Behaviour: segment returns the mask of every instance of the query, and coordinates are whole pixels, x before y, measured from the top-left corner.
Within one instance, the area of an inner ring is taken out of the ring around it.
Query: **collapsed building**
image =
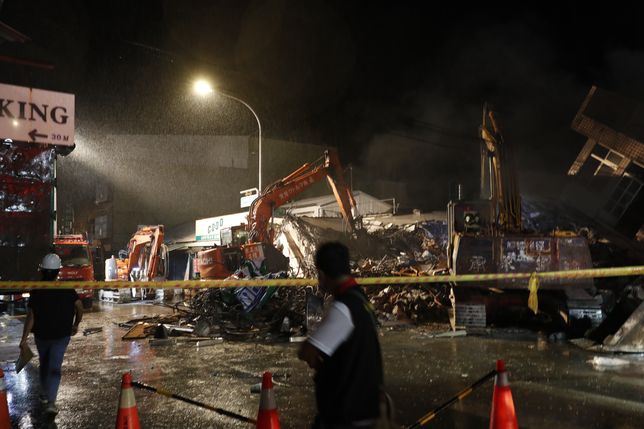
[[[569,181],[564,197],[588,215],[632,238],[644,225],[644,131],[644,105],[593,85],[572,122],[572,129],[586,137],[586,141],[578,156],[568,170],[568,174],[574,179]]]
[[[624,265],[627,260],[623,248],[634,249],[629,239],[613,229],[596,211],[573,209],[562,204],[521,197],[518,191],[510,145],[504,140],[492,111],[485,109],[481,134],[481,196],[479,200],[450,202],[447,212],[403,215],[391,213],[364,214],[355,221],[359,228],[347,228],[346,213],[340,218],[332,196],[315,200],[306,200],[285,204],[282,216],[271,223],[271,234],[275,248],[288,258],[288,268],[268,276],[314,277],[316,272],[312,259],[316,248],[322,241],[337,240],[347,244],[353,257],[352,268],[356,276],[420,276],[443,274],[514,272],[533,272]],[[560,316],[561,322],[550,322],[549,329],[556,330],[571,322],[569,317],[587,321],[577,333],[583,333],[617,311],[624,317],[608,317],[594,332],[597,341],[617,342],[638,337],[639,323],[625,322],[633,311],[633,303],[641,302],[641,289],[628,278],[611,281],[586,279],[582,282],[556,282],[543,293],[555,304],[530,313],[527,306],[527,281],[484,283],[455,288],[462,293],[457,302],[474,290],[475,301],[454,305],[452,284],[389,286],[370,290],[369,295],[382,321],[400,321],[417,323],[450,320],[453,328],[457,324],[484,326],[501,314],[509,315],[510,324],[528,320],[537,323]],[[277,329],[284,332],[302,333],[307,323],[309,310],[308,299],[315,290],[315,284],[307,291],[286,291],[269,288],[238,288],[233,291],[200,291],[191,301],[192,320],[226,325],[228,333],[243,327],[247,332],[263,332]],[[631,188],[632,183],[638,183],[639,153],[636,145],[628,159],[617,164],[609,160],[616,152],[611,148],[595,174],[607,165],[619,174],[616,193],[627,179],[626,194],[630,199],[623,216],[638,203],[639,187]],[[263,278],[266,274],[249,264],[234,272],[233,278]],[[195,265],[188,259],[182,278],[193,278]],[[590,125],[584,125],[585,132],[611,135],[605,131],[589,130]],[[523,307],[523,312],[507,312],[513,306]],[[636,262],[638,254],[636,250],[627,254]],[[590,103],[588,99],[580,112],[587,112]],[[613,144],[606,140],[599,140],[604,148]],[[618,200],[623,209],[626,205],[622,195]],[[615,332],[623,325],[629,332]],[[372,207],[382,207],[384,203],[376,201]],[[629,300],[629,311],[623,304],[625,299]],[[225,244],[221,234],[220,246]],[[473,317],[459,318],[459,314]]]

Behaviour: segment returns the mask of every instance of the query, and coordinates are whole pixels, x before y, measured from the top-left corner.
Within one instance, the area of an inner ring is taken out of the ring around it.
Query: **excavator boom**
[[[493,110],[486,103],[483,110],[482,124],[480,128],[481,146],[481,199],[487,199],[491,201],[495,215],[496,228],[506,231],[517,232],[521,230],[521,200],[514,162],[513,152],[511,146],[505,142]]]
[[[343,170],[336,151],[327,150],[323,157],[313,163],[304,164],[286,177],[270,185],[251,206],[249,216],[249,222],[250,240],[254,242],[271,243],[273,238],[269,225],[274,210],[291,200],[314,184],[326,177],[338,202],[342,216],[347,222],[351,232],[355,230],[354,214],[356,207],[356,203],[352,193],[343,178]]]
[[[128,255],[126,260],[127,264],[121,267],[124,272],[119,276],[122,277],[124,273],[126,281],[133,274],[142,280],[151,280],[157,277],[163,277],[158,271],[165,271],[161,264],[164,235],[164,228],[162,224],[155,226],[145,226],[136,231],[130,240],[128,246]]]
[[[234,265],[238,265],[243,255],[243,259],[265,269],[269,272],[288,271],[289,261],[282,253],[273,246],[274,233],[269,226],[275,209],[286,203],[313,185],[326,177],[339,204],[341,215],[346,221],[351,232],[355,231],[355,220],[356,202],[350,189],[343,178],[343,170],[336,152],[328,149],[321,158],[311,163],[307,163],[301,166],[287,176],[269,185],[251,205],[248,218],[249,242],[240,247],[218,247],[200,251],[198,255],[199,261],[199,271],[202,278],[227,278],[234,270]]]

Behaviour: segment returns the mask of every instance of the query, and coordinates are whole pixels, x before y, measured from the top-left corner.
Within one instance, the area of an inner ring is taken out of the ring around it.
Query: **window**
[[[60,256],[62,265],[65,267],[75,267],[91,265],[91,259],[86,245],[56,245],[55,253]]]
[[[642,188],[643,184],[639,179],[627,173],[621,178],[621,179],[615,188],[608,203],[606,204],[605,209],[609,214],[618,219],[623,215]]]
[[[596,169],[594,175],[597,176],[610,176],[615,174],[618,169],[620,164],[623,162],[624,158],[621,154],[612,150],[608,150],[608,151],[604,157],[596,152],[591,154],[591,157],[596,160],[599,161],[599,165]]]

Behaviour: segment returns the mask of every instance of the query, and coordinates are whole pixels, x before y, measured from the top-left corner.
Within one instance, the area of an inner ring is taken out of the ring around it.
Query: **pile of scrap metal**
[[[315,278],[316,272],[313,259],[316,247],[324,241],[341,241],[349,247],[351,253],[353,274],[358,277],[391,276],[422,276],[442,273],[446,268],[447,224],[443,219],[428,219],[420,215],[400,216],[383,215],[363,218],[363,228],[351,239],[343,232],[341,219],[325,218],[308,218],[287,216],[282,223],[278,240],[291,258],[291,268],[296,275]],[[397,320],[418,323],[447,320],[446,306],[450,305],[447,287],[440,285],[411,285],[368,288],[367,292],[379,318],[383,321]]]
[[[392,222],[387,223],[377,220],[371,220],[365,224],[371,240],[379,243],[378,248],[385,253],[378,261],[371,258],[363,258],[358,261],[356,269],[362,276],[389,276],[394,275],[405,276],[434,275],[446,269],[447,226],[445,222],[436,220],[397,225]]]
[[[255,287],[242,287],[231,289],[209,289],[198,292],[187,305],[189,322],[208,327],[209,332],[216,332],[227,339],[274,339],[278,337],[300,336],[304,329],[306,291],[300,288]],[[229,279],[253,279],[257,280],[277,278],[283,278],[287,276],[285,272],[262,274],[248,261],[244,266],[237,270]]]
[[[363,228],[352,237],[345,234],[341,218],[312,218],[287,216],[283,219],[277,239],[279,245],[291,260],[291,271],[295,277],[315,277],[316,273],[313,258],[318,245],[326,241],[341,241],[350,248],[355,273],[360,276],[423,275],[431,275],[446,268],[447,225],[444,220],[403,219],[404,223],[395,216],[375,216],[363,219]]]
[[[450,304],[449,297],[449,288],[445,286],[435,286],[419,285],[417,286],[388,286],[383,289],[371,290],[367,291],[370,299],[376,310],[377,315],[380,321],[395,321],[419,323],[436,322],[449,322],[447,309]]]

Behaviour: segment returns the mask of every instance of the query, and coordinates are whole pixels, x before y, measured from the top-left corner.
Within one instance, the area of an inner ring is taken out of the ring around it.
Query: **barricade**
[[[221,408],[212,406],[199,401],[194,400],[173,392],[137,381],[132,381],[132,386],[140,389],[149,391],[159,395],[193,405],[216,413],[245,423],[256,424],[256,420]]]
[[[242,287],[294,287],[309,286],[317,284],[317,279],[288,279],[246,280],[181,280],[159,281],[111,281],[107,282],[93,281],[76,282],[72,281],[57,281],[53,282],[33,281],[0,281],[0,290],[14,289],[19,290],[52,289],[73,289],[77,288],[94,289],[117,289],[140,288],[173,289],[233,288]],[[483,282],[501,280],[527,280],[531,278],[539,280],[593,278],[633,276],[644,275],[644,266],[628,266],[622,267],[528,273],[465,274],[461,275],[374,277],[356,279],[361,286],[376,286],[439,283],[437,284]]]
[[[451,406],[467,397],[475,390],[493,378],[495,379],[490,416],[490,429],[515,429],[518,427],[513,403],[504,361],[498,360],[495,369],[491,371],[461,391],[426,414],[411,425],[405,429],[416,429],[426,425]]]

